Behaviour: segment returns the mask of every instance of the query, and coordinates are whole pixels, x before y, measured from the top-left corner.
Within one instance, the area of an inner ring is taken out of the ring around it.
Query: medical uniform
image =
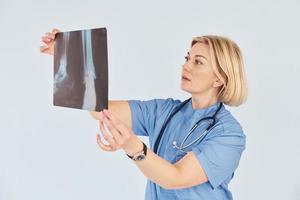
[[[194,144],[186,149],[185,152],[179,150],[173,147],[173,140],[179,145],[194,124],[201,118],[213,115],[220,104],[220,101],[204,109],[193,109],[191,99],[181,110],[176,113],[168,124],[162,137],[158,149],[158,155],[171,163],[174,163],[181,159],[187,152],[192,151],[203,168],[208,178],[208,182],[187,188],[177,189],[166,189],[149,180],[147,182],[145,196],[145,200],[191,200],[195,199],[212,200],[228,200],[232,199],[232,195],[228,188],[229,181],[234,177],[234,172],[238,166],[241,155],[245,147],[245,137],[242,128],[238,122],[223,105],[216,117],[216,123],[203,140]],[[154,144],[165,121],[172,112],[182,101],[171,98],[165,99],[154,99],[145,101],[137,100],[128,100],[132,115],[132,128],[135,134],[141,136],[149,136],[150,149],[153,150]],[[200,123],[187,140],[185,144],[189,143],[205,130],[208,126],[210,121],[205,121]]]

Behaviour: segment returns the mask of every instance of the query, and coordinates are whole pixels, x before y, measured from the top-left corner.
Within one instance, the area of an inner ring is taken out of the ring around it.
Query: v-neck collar
[[[180,110],[183,114],[185,117],[185,119],[190,121],[193,123],[201,118],[211,116],[215,113],[219,106],[221,102],[219,101],[218,101],[212,105],[211,105],[207,107],[198,109],[194,109],[192,105],[192,99],[190,99],[184,107]]]

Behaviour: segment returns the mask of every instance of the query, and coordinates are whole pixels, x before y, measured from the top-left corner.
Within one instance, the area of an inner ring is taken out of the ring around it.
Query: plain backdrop
[[[300,200],[300,186],[299,107],[300,97],[299,70],[300,34],[299,22],[300,16],[300,3],[296,0],[274,1],[147,1],[102,1],[96,0],[74,1],[0,0],[0,90],[1,94],[0,129],[0,200],[65,200],[130,199],[139,200],[144,198],[146,178],[132,161],[121,150],[114,153],[104,152],[97,145],[95,136],[99,130],[98,125],[87,111],[52,106],[53,78],[53,57],[39,53],[40,37],[55,27],[65,31],[102,27],[106,27],[108,32],[109,84],[109,99],[147,99],[172,97],[183,100],[190,96],[180,89],[181,66],[184,62],[184,57],[189,48],[192,37],[207,34],[223,35],[233,39],[241,47],[244,57],[245,67],[250,93],[247,103],[239,107],[227,107],[240,122],[247,136],[247,146],[234,177],[229,186],[235,199],[242,200],[264,199],[281,200]],[[146,137],[140,138],[148,143]]]

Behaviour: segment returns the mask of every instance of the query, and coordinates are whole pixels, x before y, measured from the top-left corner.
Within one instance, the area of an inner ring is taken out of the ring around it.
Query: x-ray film
[[[54,74],[53,103],[55,106],[59,106],[86,110],[93,111],[100,111],[108,108],[108,69],[107,46],[107,33],[106,28],[97,28],[95,29],[90,29],[66,32],[61,32],[56,35],[56,40],[54,48]]]

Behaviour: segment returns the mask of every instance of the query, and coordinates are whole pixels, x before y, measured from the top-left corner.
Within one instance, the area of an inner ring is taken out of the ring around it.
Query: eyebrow
[[[194,56],[197,57],[201,57],[205,59],[206,61],[207,59],[205,56],[198,54]],[[191,53],[187,52],[188,55],[191,55],[189,54]]]

